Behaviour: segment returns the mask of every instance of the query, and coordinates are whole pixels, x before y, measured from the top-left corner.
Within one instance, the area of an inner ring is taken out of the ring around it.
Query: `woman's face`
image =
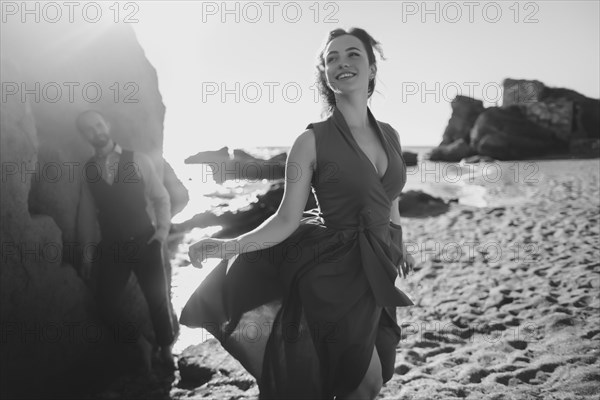
[[[327,46],[323,54],[324,60],[326,80],[330,88],[336,93],[346,94],[355,91],[363,91],[367,94],[369,81],[374,74],[375,68],[369,66],[367,53],[361,41],[353,35],[346,34],[333,39]]]

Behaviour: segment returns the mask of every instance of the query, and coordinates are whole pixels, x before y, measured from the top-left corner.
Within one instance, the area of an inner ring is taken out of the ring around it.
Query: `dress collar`
[[[381,180],[386,177],[387,173],[390,169],[391,158],[391,154],[389,150],[390,144],[383,132],[383,130],[378,122],[373,115],[369,107],[367,107],[367,114],[369,121],[373,126],[376,134],[380,140],[388,160],[388,167],[382,176],[380,177],[376,167],[360,147],[354,138],[348,125],[341,111],[336,107],[334,107],[332,118],[346,140],[360,157],[364,157],[365,160],[369,165],[376,177]]]
[[[332,115],[333,120],[342,128],[349,133],[351,132],[349,127],[342,113],[338,107],[334,107]],[[370,123],[372,123],[376,130],[378,131],[377,133],[381,138],[383,130],[380,125],[378,121],[376,120],[369,107],[367,107],[367,116]]]

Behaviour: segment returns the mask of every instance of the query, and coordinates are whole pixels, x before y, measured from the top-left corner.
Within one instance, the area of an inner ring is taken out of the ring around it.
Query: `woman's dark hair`
[[[317,65],[316,64],[317,71],[316,75],[318,88],[320,93],[326,104],[326,111],[331,113],[336,105],[335,94],[327,84],[325,73],[325,67],[324,52],[329,43],[336,38],[345,35],[352,35],[359,39],[363,44],[367,53],[369,65],[373,65],[377,66],[375,51],[379,54],[382,60],[385,60],[380,43],[373,38],[369,33],[362,29],[353,27],[347,31],[343,29],[339,28],[329,32],[328,36],[324,45],[318,56]],[[369,81],[368,90],[368,97],[370,98],[375,88],[375,77]]]

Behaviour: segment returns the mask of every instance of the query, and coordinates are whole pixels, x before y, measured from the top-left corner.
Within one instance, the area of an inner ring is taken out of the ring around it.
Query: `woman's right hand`
[[[409,273],[414,270],[415,262],[414,257],[408,252],[405,244],[403,242],[402,247],[402,251],[403,255],[402,260],[398,268],[400,276],[405,279],[406,279]]]
[[[197,268],[202,268],[202,262],[209,258],[229,259],[239,253],[238,244],[237,240],[231,239],[205,238],[195,243],[189,247],[188,255],[193,266]]]

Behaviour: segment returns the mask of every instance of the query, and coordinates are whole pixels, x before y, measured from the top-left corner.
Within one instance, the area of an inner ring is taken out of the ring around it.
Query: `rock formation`
[[[85,353],[106,354],[106,349],[100,351],[98,347],[106,345],[106,328],[98,321],[94,296],[94,281],[84,282],[77,273],[84,262],[90,262],[82,250],[94,246],[100,237],[96,224],[80,226],[78,215],[84,163],[92,155],[92,148],[79,136],[74,123],[78,114],[85,109],[98,109],[111,123],[113,136],[123,147],[147,153],[172,194],[174,211],[181,209],[188,196],[169,168],[165,169],[162,154],[163,121],[165,109],[158,88],[156,72],[146,58],[130,25],[116,24],[109,18],[99,22],[21,23],[17,17],[2,25],[2,76],[3,100],[1,104],[2,221],[1,318],[3,337],[1,360],[3,394],[8,394],[17,387],[25,393],[43,382],[59,382],[61,374],[98,361],[84,358]],[[143,297],[133,276],[129,283],[123,311],[152,340],[151,325]],[[45,338],[44,334],[52,334],[52,340]],[[23,336],[33,335],[31,342]]]
[[[459,138],[449,144],[442,144],[432,150],[429,155],[429,159],[432,161],[441,161],[456,162],[469,157],[475,154],[475,152],[471,146],[469,145],[469,141],[463,138]]]
[[[517,106],[510,106],[505,108],[493,107],[488,109],[481,114],[471,132],[471,144],[476,149],[478,154],[492,157],[501,160],[507,160],[524,159],[559,153],[565,148],[564,142],[557,138],[553,131],[529,120],[525,116]]]
[[[90,300],[89,291],[74,269],[62,262],[63,236],[58,225],[50,216],[31,214],[28,208],[28,199],[35,176],[23,171],[34,171],[38,162],[38,141],[34,117],[30,105],[9,97],[0,107],[0,151],[2,167],[0,215],[1,219],[2,264],[0,281],[2,345],[0,354],[2,386],[2,397],[14,395],[9,386],[45,384],[46,380],[39,377],[67,372],[69,366],[87,346],[81,321],[93,322],[88,314]],[[1,63],[1,82],[21,80],[15,65],[3,59]],[[65,339],[71,334],[73,339],[69,342]]]
[[[503,107],[514,105],[518,106],[527,119],[554,132],[555,137],[567,144],[567,153],[576,157],[598,157],[600,153],[600,100],[589,98],[573,90],[562,88],[551,88],[538,81],[506,79],[503,83],[504,88],[503,97]]]
[[[401,216],[407,218],[423,218],[435,216],[443,214],[450,209],[449,203],[448,203],[441,199],[420,191],[409,190],[401,194],[398,205],[399,211]]]
[[[227,180],[243,179],[252,180],[260,180],[265,179],[272,180],[284,178],[285,174],[285,165],[287,154],[283,153],[277,155],[267,160],[258,158],[238,149],[233,150],[233,154],[230,158],[228,147],[224,147],[216,151],[205,151],[189,157],[185,161],[186,164],[205,164],[210,168],[214,181],[220,184]]]
[[[418,163],[418,154],[412,152],[404,151],[403,150],[402,155],[406,166],[416,166]]]
[[[452,110],[452,115],[444,132],[441,144],[429,155],[430,160],[435,161],[458,161],[475,153],[469,146],[470,138],[470,132],[477,118],[484,109],[482,101],[459,95],[451,102]]]
[[[537,81],[505,79],[503,83],[503,107],[491,107],[484,109],[480,101],[458,95],[452,103],[453,112],[440,145],[430,153],[430,159],[436,161],[457,161],[475,154],[505,160],[547,157],[600,157],[600,101],[586,97],[570,89],[546,87],[542,82]]]

